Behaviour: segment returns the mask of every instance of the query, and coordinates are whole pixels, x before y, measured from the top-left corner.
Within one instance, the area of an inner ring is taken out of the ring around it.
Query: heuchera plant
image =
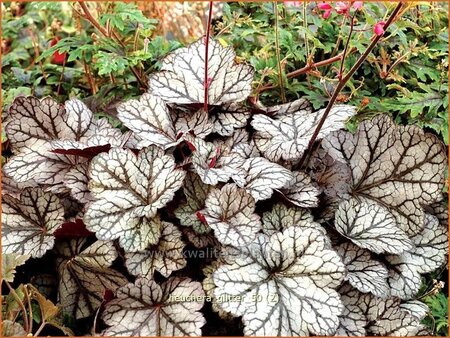
[[[247,107],[245,101],[251,93],[253,68],[243,63],[236,63],[234,50],[212,39],[203,38],[189,46],[177,50],[162,61],[161,71],[149,75],[149,90],[139,98],[123,102],[118,108],[118,119],[130,130],[123,133],[104,120],[97,120],[84,103],[74,98],[61,105],[50,98],[18,97],[11,106],[5,128],[15,154],[4,167],[2,248],[9,270],[6,278],[13,279],[15,266],[23,264],[29,257],[40,258],[50,249],[57,258],[59,304],[63,312],[79,319],[94,316],[103,319],[103,336],[200,335],[206,320],[201,310],[207,301],[224,321],[241,317],[245,335],[271,336],[338,335],[419,335],[425,331],[421,323],[428,307],[414,298],[421,284],[421,276],[446,263],[447,229],[441,220],[446,152],[439,139],[415,126],[398,126],[387,116],[379,115],[360,124],[355,134],[343,130],[348,119],[356,114],[354,106],[334,105],[317,136],[316,147],[305,166],[298,165],[325,110],[314,111],[305,99],[271,107]],[[196,248],[212,248],[221,253],[197,275],[190,274],[186,251],[195,252]],[[113,292],[113,300],[105,299],[105,292]]]

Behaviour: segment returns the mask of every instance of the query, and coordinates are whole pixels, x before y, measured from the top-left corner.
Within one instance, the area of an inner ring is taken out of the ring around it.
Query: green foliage
[[[2,84],[3,106],[4,110],[18,94],[42,96],[51,95],[63,101],[73,96],[94,101],[96,107],[107,106],[106,98],[116,101],[138,95],[142,90],[141,85],[146,83],[144,71],[151,71],[157,68],[160,58],[181,45],[175,41],[168,41],[154,33],[158,20],[148,18],[133,3],[105,2],[103,3],[87,3],[88,10],[103,30],[98,30],[87,20],[81,17],[83,10],[77,3],[27,3],[19,4],[11,3],[3,5],[3,36],[8,46],[2,58],[2,67],[3,71]],[[68,54],[64,63],[58,63],[53,60],[55,53]],[[104,97],[102,90],[105,85],[109,87],[108,97]],[[137,77],[141,80],[139,84]]]
[[[427,296],[422,299],[429,307],[431,312],[431,316],[428,316],[424,321],[426,325],[434,329],[435,334],[439,336],[448,336],[448,296],[442,293],[438,293],[435,295],[431,295]]]
[[[375,48],[361,68],[347,84],[338,100],[359,106],[358,121],[379,113],[388,113],[401,123],[415,124],[439,134],[448,145],[448,34],[447,3],[425,3],[415,5],[411,4],[399,20],[394,23],[387,34]],[[308,63],[326,60],[342,52],[350,30],[349,19],[334,12],[329,19],[323,19],[315,3],[302,3],[297,7],[289,7],[279,4],[278,26],[280,33],[279,44],[283,67],[282,77],[288,101],[305,95],[316,108],[324,107],[337,84],[340,62],[331,63],[323,67],[314,68],[310,71],[294,78],[286,79],[286,74],[305,67]],[[256,69],[256,87],[266,83],[277,84],[279,75],[276,60],[276,49],[274,28],[276,21],[271,3],[251,3],[229,3],[225,5],[223,21],[216,25],[216,31],[224,43],[235,46],[238,55],[250,61]],[[364,2],[362,11],[356,13],[353,35],[349,42],[349,54],[344,63],[344,71],[349,69],[370,43],[373,32],[372,28],[375,23],[383,20],[387,10],[392,9],[393,4]],[[274,88],[260,93],[260,99],[266,104],[279,103],[280,89]],[[357,121],[352,121],[348,127],[356,126]]]
[[[139,26],[146,34],[144,35],[151,35],[152,30],[155,29],[155,25],[159,21],[145,17],[142,12],[136,8],[135,4],[125,3],[119,2],[111,3],[111,7],[113,7],[113,11],[101,15],[100,20],[101,24],[105,25],[109,22],[111,28],[116,29],[122,33],[127,33],[129,34],[136,30]]]

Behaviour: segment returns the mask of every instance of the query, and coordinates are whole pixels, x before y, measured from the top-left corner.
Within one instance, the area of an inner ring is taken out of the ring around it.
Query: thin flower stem
[[[278,72],[278,86],[280,90],[280,92],[282,103],[286,102],[285,90],[284,90],[282,74],[282,69],[280,52],[279,37],[279,29],[278,25],[279,25],[278,19],[279,19],[278,7],[277,2],[273,2],[274,11],[275,19],[275,43],[276,53]]]
[[[204,110],[207,115],[208,111],[208,98],[209,88],[208,69],[208,65],[209,55],[208,51],[209,47],[209,42],[211,31],[212,14],[213,8],[213,1],[209,1],[209,9],[206,28],[205,45],[205,55],[204,76]]]
[[[341,60],[343,56],[343,52],[331,58],[317,62],[318,63],[312,63],[302,68],[286,74],[286,78],[294,78],[310,71],[313,69],[325,66]],[[260,89],[256,92],[258,93],[271,89],[273,89],[277,87],[277,85],[270,84],[266,84],[266,85],[260,87]],[[352,48],[349,52],[349,54],[354,52],[357,48]]]
[[[29,27],[28,31],[31,39],[32,44],[35,54],[35,59],[38,59],[40,55],[39,48],[39,41],[36,41],[36,37],[32,30]],[[43,76],[44,80],[47,80],[47,74],[45,73],[42,61],[38,61],[39,67]]]
[[[343,53],[343,56],[341,60],[340,68],[338,76],[339,76],[339,79],[342,79],[344,69],[344,65],[350,41],[353,33],[354,25],[354,16],[350,17],[350,31],[347,38]]]
[[[27,333],[30,333],[29,324],[26,310],[24,305],[20,298],[14,289],[10,284],[10,283],[5,280],[4,281],[5,283],[10,291],[10,292],[14,298],[17,302],[23,313],[24,329]]]
[[[57,95],[60,95],[62,83],[64,75],[67,60],[65,57],[63,62],[62,69],[62,70],[59,78],[57,90]]]
[[[332,96],[325,109],[324,113],[321,118],[308,144],[308,146],[298,164],[297,163],[297,168],[301,168],[309,157],[310,150],[312,146],[317,138],[319,133],[335,102],[340,92],[344,87],[348,81],[359,68],[366,59],[381,38],[385,34],[381,34],[383,35],[374,36],[371,43],[344,77],[342,77],[334,91]],[[384,25],[383,30],[386,31],[402,8],[404,2],[399,2]]]
[[[33,330],[33,312],[31,304],[30,293],[29,295],[27,285],[24,285],[25,293],[27,301],[28,310],[29,318],[29,331],[32,332]]]
[[[42,321],[42,322],[38,329],[35,333],[34,336],[39,336],[39,335],[46,325],[47,323],[44,321]]]
[[[83,1],[78,1],[79,4],[83,11],[83,17],[87,20],[99,31],[106,37],[109,37],[109,35],[106,29],[100,25],[100,24],[92,15],[89,9]]]
[[[93,96],[94,95],[95,95],[97,91],[96,88],[95,80],[92,78],[91,73],[86,61],[84,51],[83,54],[83,64],[84,70],[88,79],[88,82]]]
[[[311,55],[310,56],[309,40],[307,36],[308,25],[308,21],[307,10],[308,3],[309,2],[305,1],[303,3],[303,19],[304,33],[303,35],[305,43],[306,51],[306,60],[309,60]]]

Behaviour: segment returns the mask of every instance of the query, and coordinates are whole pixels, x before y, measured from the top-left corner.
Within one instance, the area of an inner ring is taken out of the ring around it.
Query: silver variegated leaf
[[[65,176],[77,160],[74,155],[68,155],[53,153],[53,149],[52,144],[48,141],[40,139],[36,139],[32,146],[24,146],[4,165],[4,173],[19,183],[27,183],[31,181],[39,184],[52,186],[60,184],[64,181]],[[77,163],[87,162],[87,159],[80,158]]]
[[[424,303],[418,300],[410,300],[400,304],[400,308],[410,314],[416,317],[420,321],[424,319],[427,315],[430,310],[428,306]]]
[[[218,261],[214,261],[213,263],[203,268],[203,273],[205,277],[202,283],[203,288],[206,294],[206,296],[211,298],[212,309],[224,320],[231,320],[233,317],[233,315],[221,309],[218,303],[217,299],[214,295],[214,291],[216,287],[214,283],[213,274],[219,267],[222,264]]]
[[[339,323],[338,317],[343,309],[338,293],[334,290],[343,280],[345,268],[337,254],[328,248],[327,241],[319,231],[309,228],[290,227],[281,232],[275,233],[271,236],[259,235],[256,240],[245,247],[239,248],[240,252],[233,261],[220,266],[213,275],[215,285],[214,296],[223,300],[218,306],[236,316],[242,316],[245,335],[270,336],[290,336],[307,335],[311,333],[319,335],[332,335],[336,330]]]
[[[58,227],[64,222],[64,209],[59,198],[55,195],[49,192],[45,192],[39,188],[27,188],[20,194],[20,199],[16,199],[8,195],[3,195],[2,200],[2,251],[4,254],[15,253],[23,255],[30,255],[35,258],[44,256],[45,252],[53,247],[54,243],[54,238],[53,234]]]
[[[179,219],[182,226],[189,226],[196,232],[200,234],[210,232],[210,227],[206,224],[202,220],[198,213],[205,207],[205,201],[212,187],[213,186],[203,183],[199,176],[192,172],[188,172],[184,181],[183,190],[186,199],[186,203],[180,205],[174,212],[175,216]]]
[[[166,149],[177,144],[177,136],[173,122],[168,108],[162,99],[153,95],[145,93],[138,100],[134,99],[122,103],[117,109],[118,113],[118,117],[123,123],[127,127],[139,136],[140,142],[135,146],[139,149],[151,145],[155,145],[163,149]]]
[[[287,187],[280,190],[283,195],[291,202],[297,206],[306,208],[313,207],[317,207],[319,200],[318,196],[320,192],[313,184],[310,177],[304,172],[297,171],[292,173],[295,179],[288,183]]]
[[[257,131],[254,136],[255,142],[259,150],[262,151],[265,157],[272,161],[285,160],[297,160],[301,158],[308,145],[313,133],[325,111],[325,108],[319,111],[312,113],[306,110],[300,110],[294,113],[277,115],[273,118],[266,115],[260,114],[254,115],[251,124]],[[346,121],[356,113],[355,107],[343,105],[336,105],[331,110],[318,135],[318,140],[332,132],[340,129],[344,127]]]
[[[63,138],[63,134],[67,137],[67,133],[64,133],[62,129],[66,125],[66,121],[64,105],[58,103],[48,96],[42,99],[29,96],[30,97],[17,97],[13,102],[9,110],[7,118],[5,122],[6,126],[5,130],[15,150],[32,146],[36,140],[41,140],[48,141]],[[90,122],[93,117],[89,115],[90,111],[85,111],[81,119],[69,119],[71,125],[74,125],[78,121],[79,125],[76,129],[79,137],[87,130],[86,123]]]
[[[418,332],[422,330],[424,326],[420,323],[421,318],[417,317],[418,313],[417,311],[419,304],[415,301],[416,304],[401,303],[399,299],[394,297],[388,298],[379,298],[374,296],[369,293],[361,293],[348,285],[344,285],[340,290],[341,297],[342,301],[352,314],[360,316],[360,312],[362,311],[366,320],[365,324],[360,323],[361,327],[366,329],[366,335],[373,336],[416,336]]]
[[[346,336],[351,336],[349,337],[358,336],[366,336],[365,324],[367,324],[367,320],[362,310],[358,306],[350,304],[346,304],[345,298],[341,297],[344,307],[342,314],[339,317],[339,326],[334,335],[339,337]]]
[[[112,242],[97,241],[87,247],[86,239],[76,239],[69,242],[61,242],[56,246],[57,264],[59,279],[58,299],[64,312],[74,315],[77,319],[87,317],[95,313],[103,301],[103,297],[105,290],[116,291],[118,287],[125,285],[127,282],[126,278],[120,273],[110,268],[111,265],[118,255],[116,250]]]
[[[76,99],[72,99],[61,105],[49,97],[40,100],[33,97],[18,97],[11,106],[7,120],[6,132],[13,145],[14,155],[4,167],[4,172],[18,183],[36,183],[49,186],[52,192],[63,192],[68,189],[63,185],[67,174],[73,166],[87,162],[90,158],[103,151],[107,151],[111,146],[122,147],[129,136],[128,134],[123,135],[119,130],[114,128],[104,119],[98,121],[94,119],[93,114],[82,102]]]
[[[440,224],[444,225],[444,226],[448,227],[448,206],[446,202],[445,201],[445,197],[442,195],[438,200],[437,202],[433,203],[425,208],[426,212],[437,217],[439,220]]]
[[[428,273],[436,269],[445,263],[448,255],[448,229],[440,225],[438,219],[434,216],[425,214],[425,224],[422,231],[411,238],[415,247],[398,255],[390,255],[385,257],[389,271],[389,277],[388,282],[390,286],[392,295],[404,299],[408,299],[414,296],[419,290],[421,283],[421,278],[420,274]]]
[[[210,119],[212,126],[212,130],[220,135],[225,136],[229,136],[233,134],[234,130],[240,128],[244,128],[247,124],[247,122],[251,115],[250,111],[241,104],[233,103],[229,103],[223,105],[219,107],[215,107],[210,110]]]
[[[95,201],[88,205],[84,219],[87,229],[95,232],[98,239],[109,240],[119,239],[119,243],[125,250],[133,252],[145,250],[148,245],[156,244],[160,236],[160,222],[156,216],[157,210],[165,206],[173,197],[176,191],[182,186],[185,175],[184,171],[175,168],[175,163],[174,159],[155,146],[142,149],[137,156],[132,151],[114,148],[107,153],[100,154],[93,159],[90,168],[90,178],[89,187]]]
[[[367,317],[369,322],[368,331],[372,334],[378,336],[416,336],[417,332],[424,327],[420,322],[420,320],[406,311],[401,310],[400,303],[395,300],[389,299],[386,300],[378,299],[370,302],[371,307],[367,310]]]
[[[214,189],[210,191],[205,203],[205,209],[203,213],[208,225],[214,230],[214,234],[222,244],[235,246],[244,245],[255,239],[257,233],[261,228],[261,223],[260,218],[255,212],[255,199],[245,190],[240,188],[234,184],[228,184],[219,189]]]
[[[442,196],[441,192],[444,186],[444,172],[447,161],[446,153],[442,144],[434,135],[424,133],[422,129],[416,126],[397,126],[387,115],[381,115],[359,124],[357,132],[353,134],[343,131],[335,132],[324,139],[322,145],[334,159],[347,164],[351,170],[351,175],[348,179],[351,185],[350,194],[366,198],[388,209],[395,217],[397,225],[410,236],[419,233],[423,226],[424,211],[422,206],[434,203]]]
[[[93,200],[88,187],[88,169],[89,167],[88,162],[86,162],[73,166],[65,175],[63,181],[64,184],[70,191],[71,196],[77,200],[83,203],[87,203]]]
[[[245,100],[251,92],[251,84],[253,80],[254,71],[251,66],[244,64],[239,64],[235,62],[236,55],[232,48],[226,48],[214,39],[209,39],[208,55],[207,83],[205,83],[205,65],[206,39],[202,38],[189,46],[177,50],[162,60],[161,71],[151,75],[149,79],[149,92],[169,102],[181,104],[196,103],[204,103],[205,86],[208,86],[208,104],[213,105],[218,105],[230,102],[240,102]]]
[[[351,243],[344,243],[335,248],[346,266],[347,272],[345,279],[347,281],[355,288],[364,293],[369,292],[379,297],[387,297],[389,294],[389,287],[387,283],[388,272],[384,265],[378,261],[372,258],[370,252]]]
[[[404,261],[408,264],[412,264],[416,266],[418,272],[422,274],[431,272],[443,265],[446,261],[448,253],[448,229],[445,227],[440,225],[438,219],[434,216],[425,213],[425,225],[422,231],[418,234],[412,237],[411,239],[414,245],[414,249],[403,253],[401,255]]]
[[[317,149],[313,154],[309,162],[309,174],[317,186],[324,194],[321,199],[321,206],[319,210],[319,215],[318,219],[321,221],[330,221],[334,219],[336,211],[341,200],[350,198],[349,192],[350,190],[350,183],[348,179],[351,173],[350,169],[347,164],[335,160],[322,149]]]
[[[286,116],[291,115],[299,111],[305,111],[311,114],[312,110],[310,103],[305,99],[301,98],[294,101],[278,105],[267,107],[262,107],[262,109],[267,115],[272,116]]]
[[[184,235],[188,238],[189,242],[193,244],[196,248],[204,248],[208,246],[217,246],[220,244],[219,243],[214,235],[212,231],[211,231],[207,233],[200,234],[196,232],[191,228],[183,228],[181,229]]]
[[[236,159],[235,168],[232,178],[237,185],[245,189],[254,197],[256,201],[267,199],[271,197],[274,189],[280,189],[288,185],[293,181],[294,177],[291,171],[262,157],[254,157],[243,160]]]
[[[161,222],[162,228],[161,236],[158,243],[150,247],[143,251],[132,253],[125,253],[125,264],[129,272],[134,275],[152,278],[155,270],[159,272],[165,277],[169,277],[172,272],[183,268],[187,264],[183,254],[184,243],[181,239],[181,232],[173,224],[166,222]]]
[[[236,129],[234,133],[223,141],[221,140],[217,140],[213,143],[218,147],[223,150],[224,155],[229,156],[234,156],[236,155],[240,158],[245,159],[253,157],[259,157],[259,153],[256,148],[251,142],[249,134],[246,130],[242,129]]]
[[[312,178],[324,193],[328,197],[335,199],[343,198],[347,200],[350,196],[349,194],[351,187],[348,177],[351,175],[351,170],[347,164],[334,159],[322,149],[318,149],[313,154],[309,162],[310,171],[309,173]]]
[[[394,216],[384,207],[368,199],[351,199],[348,201],[342,201],[339,206],[335,218],[335,227],[342,235],[350,239],[357,245],[361,247],[377,253],[381,253],[385,252],[395,254],[411,249],[413,245],[407,234],[400,228]]]
[[[180,109],[172,112],[172,119],[174,122],[176,132],[179,137],[187,133],[192,134],[200,138],[204,138],[213,132],[213,123],[209,120],[208,115],[203,109],[198,110],[192,114],[190,111],[185,111]]]
[[[134,284],[130,283],[120,288],[117,292],[117,298],[108,303],[102,317],[105,323],[110,327],[103,331],[102,335],[107,336],[201,336],[201,327],[207,322],[200,311],[204,302],[204,292],[200,283],[192,281],[188,278],[176,278],[172,277],[161,285],[150,279],[144,278],[137,278]]]
[[[127,132],[123,134],[119,129],[113,127],[109,121],[105,118],[101,118],[93,123],[92,132],[91,132],[87,141],[88,145],[93,146],[98,146],[110,143],[111,147],[124,147],[128,141],[131,136],[132,132]]]
[[[228,156],[224,154],[221,146],[205,141],[199,138],[189,138],[188,142],[192,142],[194,149],[191,158],[194,169],[204,183],[210,185],[215,185],[221,182],[227,182],[235,170],[237,156]]]
[[[28,187],[36,187],[38,186],[36,182],[31,181],[31,180],[24,183],[19,183],[15,181],[12,178],[8,177],[2,170],[1,181],[1,194],[4,195],[8,195],[17,199],[20,199],[20,196],[24,189]]]
[[[288,207],[279,203],[274,205],[270,212],[264,212],[262,218],[262,224],[263,222],[262,230],[265,234],[270,235],[281,231],[292,226],[307,228],[312,228],[321,232],[326,237],[326,231],[321,225],[313,221],[313,217],[308,210],[294,207]]]
[[[384,257],[386,266],[388,270],[388,284],[390,288],[390,295],[404,299],[409,299],[415,295],[416,295],[420,288],[422,282],[420,273],[419,273],[416,265],[406,263],[401,255],[389,255]]]

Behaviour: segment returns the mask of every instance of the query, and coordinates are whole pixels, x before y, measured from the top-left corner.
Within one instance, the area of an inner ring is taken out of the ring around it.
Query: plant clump
[[[7,280],[13,280],[15,268],[31,257],[39,258],[47,254],[55,255],[58,274],[58,300],[62,312],[78,320],[92,316],[101,323],[96,333],[107,336],[199,336],[205,323],[204,303],[212,303],[212,309],[225,321],[241,320],[244,335],[268,336],[349,335],[417,335],[425,332],[422,323],[428,306],[415,299],[421,285],[421,276],[447,263],[447,229],[438,218],[447,159],[445,149],[437,137],[415,126],[400,126],[384,114],[361,122],[354,134],[343,130],[347,121],[356,114],[357,108],[340,103],[332,107],[319,133],[313,150],[307,146],[326,109],[315,111],[304,98],[277,106],[256,109],[245,104],[252,90],[253,67],[237,61],[233,49],[213,39],[202,38],[187,47],[178,49],[161,60],[161,70],[150,75],[148,92],[120,104],[117,117],[129,131],[123,132],[103,119],[97,119],[84,103],[74,98],[62,105],[50,98],[17,97],[12,104],[5,124],[14,155],[4,166],[2,247]],[[199,254],[204,247],[213,249],[219,254],[200,264],[187,254]],[[306,166],[298,165],[307,150],[313,152]],[[8,331],[14,325],[5,321]]]

